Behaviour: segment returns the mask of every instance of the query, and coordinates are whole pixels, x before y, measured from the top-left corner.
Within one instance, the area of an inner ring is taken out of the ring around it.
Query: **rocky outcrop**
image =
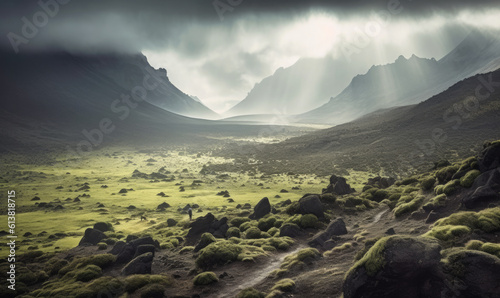
[[[387,188],[391,186],[395,183],[396,180],[394,178],[388,177],[384,177],[376,176],[378,177],[370,178],[369,178],[367,183],[364,184],[367,185],[381,189],[383,189]]]
[[[151,274],[151,269],[153,258],[153,253],[149,252],[138,256],[131,261],[126,265],[124,267],[121,272],[121,274],[126,276],[130,275],[139,274]]]
[[[226,217],[222,218],[219,220],[216,219],[213,214],[209,213],[203,217],[197,218],[194,222],[190,224],[190,229],[186,237],[186,245],[193,245],[197,243],[203,233],[209,233],[213,234],[216,238],[221,238],[225,237],[226,233],[229,228]]]
[[[344,298],[365,297],[437,297],[444,297],[440,295],[447,290],[441,263],[440,247],[436,242],[426,239],[395,236],[380,239],[347,274],[343,287]]]
[[[487,171],[477,177],[473,184],[472,189],[474,190],[472,194],[465,197],[462,202],[465,207],[470,209],[478,207],[484,206],[493,201],[500,200],[500,168],[495,169]]]
[[[99,243],[99,242],[107,237],[104,233],[99,230],[91,228],[87,228],[85,231],[84,235],[80,242],[79,241],[79,246],[86,245],[95,245]]]
[[[478,159],[478,163],[479,169],[483,172],[494,169],[500,167],[500,141],[495,142],[485,144],[485,146],[480,154]]]
[[[257,220],[263,217],[271,212],[271,206],[268,198],[266,197],[264,197],[264,198],[260,200],[254,208],[254,213],[249,216],[249,218]]]
[[[331,222],[330,223],[325,230],[318,233],[310,240],[308,244],[313,247],[326,249],[328,249],[324,247],[326,242],[336,236],[344,235],[348,233],[346,227],[345,223],[342,218],[336,220]]]
[[[339,195],[343,195],[348,194],[355,192],[356,191],[352,188],[347,183],[345,178],[334,175],[333,174],[330,178],[330,183],[327,188],[322,191],[323,194],[327,193],[331,193]]]
[[[303,214],[313,214],[317,216],[319,218],[324,218],[323,204],[322,204],[319,196],[317,195],[307,195],[303,197],[299,200],[299,202],[298,213]]]
[[[139,238],[131,241],[127,243],[123,244],[123,242],[117,242],[111,251],[111,253],[117,255],[116,263],[121,264],[126,263],[130,261],[135,257],[139,255],[139,252],[151,251],[151,246],[158,249],[159,245],[158,241],[154,240],[150,237],[142,237],[144,238]],[[137,248],[141,247],[141,249]]]

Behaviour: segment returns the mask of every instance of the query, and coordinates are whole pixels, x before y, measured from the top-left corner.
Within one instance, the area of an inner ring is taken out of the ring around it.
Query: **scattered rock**
[[[167,223],[168,227],[172,227],[176,225],[177,225],[178,222],[174,219],[169,218],[168,220],[167,218]]]
[[[396,233],[394,229],[395,228],[390,228],[384,233],[387,235],[395,235]]]
[[[279,236],[281,237],[285,237],[285,236],[293,238],[298,237],[300,234],[301,236],[301,231],[299,227],[297,225],[293,224],[285,224],[280,228],[280,232]]]
[[[254,213],[249,216],[249,218],[257,220],[263,217],[271,212],[271,206],[268,198],[266,197],[264,197],[264,198],[260,200],[254,208]]]
[[[443,274],[441,270],[441,262],[440,247],[437,242],[428,239],[397,236],[392,236],[378,241],[368,252],[369,258],[365,258],[352,268],[347,275],[343,287],[344,298],[363,297],[401,297],[401,292],[406,297],[442,297],[442,293],[446,288]]]
[[[336,194],[341,195],[349,194],[355,192],[355,190],[351,188],[349,184],[347,184],[346,179],[342,177],[339,177],[333,174],[330,178],[330,183],[326,189],[323,189],[323,194],[326,193],[332,193]]]
[[[126,276],[136,274],[151,274],[151,269],[153,258],[153,254],[150,252],[143,254],[135,258],[126,265],[124,267],[121,272],[121,274]]]
[[[324,218],[323,206],[318,195],[306,195],[299,200],[299,206],[298,213],[303,214],[313,214],[317,216],[319,218]]]
[[[95,224],[94,224],[93,228],[102,232],[112,231],[112,226],[110,224],[103,222],[99,222]]]
[[[478,160],[478,165],[481,172],[484,172],[500,167],[500,142],[497,142],[493,143],[486,143],[484,148],[480,154]]]
[[[157,206],[157,210],[163,210],[167,208],[170,208],[171,206],[171,205],[165,202],[162,203]]]
[[[325,230],[318,233],[308,242],[309,245],[313,247],[323,247],[326,241],[330,239],[335,236],[344,235],[348,233],[346,227],[345,223],[342,218],[340,218],[336,220],[331,222],[330,223]]]
[[[383,177],[377,176],[378,177],[370,178],[369,178],[367,183],[364,184],[367,185],[381,189],[384,189],[389,187],[393,185],[396,181],[394,178],[387,177]]]
[[[91,228],[87,228],[85,232],[83,237],[79,243],[79,246],[91,244],[92,245],[96,245],[102,240],[106,238],[106,235],[100,231],[96,229]]]
[[[128,193],[128,190],[124,188],[120,190],[119,193],[122,194]]]
[[[40,199],[40,197],[36,196],[32,198],[31,201],[39,201]]]
[[[500,200],[500,168],[491,170],[484,173],[477,177],[473,184],[472,189],[475,191],[469,196],[465,196],[462,202],[466,208],[471,209],[478,207],[485,207],[489,203],[496,200]]]
[[[145,244],[143,245],[138,245],[135,252],[134,258],[143,254],[149,252],[153,254],[153,258],[155,255],[155,253],[156,249],[154,245],[150,244]]]

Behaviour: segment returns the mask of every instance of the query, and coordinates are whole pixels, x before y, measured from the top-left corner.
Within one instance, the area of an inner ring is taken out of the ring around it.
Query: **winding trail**
[[[246,288],[252,287],[262,282],[270,273],[276,269],[278,269],[286,257],[296,253],[302,249],[308,247],[304,244],[300,244],[292,251],[276,255],[272,258],[266,266],[255,271],[246,278],[244,282],[237,284],[239,285],[227,283],[224,293],[218,293],[215,297],[227,298],[231,297],[232,298],[236,296],[240,291]]]
[[[389,209],[385,209],[387,210],[384,210],[380,212],[375,216],[373,221],[372,224],[374,224],[380,221],[381,217],[387,212],[389,211]]]

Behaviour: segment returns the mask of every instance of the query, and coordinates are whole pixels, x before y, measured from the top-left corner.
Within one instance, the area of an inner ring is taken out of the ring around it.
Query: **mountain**
[[[329,102],[314,110],[301,114],[294,119],[298,122],[338,124],[347,122],[379,109],[418,103],[445,90],[452,85],[465,78],[481,73],[495,70],[500,67],[500,40],[495,32],[486,32],[472,31],[458,46],[447,55],[439,60],[419,58],[414,55],[408,59],[401,56],[393,63],[379,66],[374,66],[365,74],[354,77],[348,87],[338,95],[331,98]]]
[[[500,70],[490,73],[476,76],[463,80],[441,93],[419,104],[380,110],[361,117],[354,121],[294,138],[275,144],[241,148],[231,148],[223,152],[224,156],[232,156],[238,161],[250,157],[263,162],[255,169],[265,173],[286,172],[304,173],[313,172],[323,176],[336,171],[345,173],[345,169],[376,172],[386,175],[403,176],[417,168],[429,169],[434,162],[444,158],[452,159],[465,156],[478,149],[484,140],[500,139],[500,132],[498,128],[500,124],[500,87],[493,85],[494,89],[491,93],[491,86],[486,86],[488,81],[500,82]],[[481,99],[475,97],[478,89],[480,94],[489,97]],[[279,160],[279,168],[272,167]]]
[[[264,79],[259,83],[254,86],[252,90],[248,93],[247,97],[222,115],[228,117],[243,115],[274,114],[282,114],[289,115],[302,113],[320,106],[328,101],[332,94],[337,94],[349,84],[349,79],[358,73],[365,71],[360,63],[340,59],[334,60],[332,57],[328,56],[324,58],[314,58],[300,59],[293,65],[287,68],[280,68],[272,75]]]
[[[186,117],[173,112],[195,115],[206,115],[212,113],[199,102],[184,94],[169,82],[164,70],[155,70],[149,66],[144,56],[115,54],[103,55],[79,55],[62,52],[43,52],[14,54],[9,52],[0,52],[0,84],[2,88],[0,119],[0,135],[2,139],[0,150],[12,150],[16,148],[41,148],[58,147],[69,144],[74,148],[83,142],[91,141],[93,147],[98,147],[102,143],[116,141],[137,144],[153,141],[165,144],[174,144],[177,140],[190,141],[204,139],[212,133],[236,135],[248,133],[257,134],[261,127],[244,127],[206,120]]]

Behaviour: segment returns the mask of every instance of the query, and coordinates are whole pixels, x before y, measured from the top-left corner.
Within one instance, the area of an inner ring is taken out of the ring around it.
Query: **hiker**
[[[189,208],[188,211],[189,219],[191,222],[192,218],[192,208]]]

